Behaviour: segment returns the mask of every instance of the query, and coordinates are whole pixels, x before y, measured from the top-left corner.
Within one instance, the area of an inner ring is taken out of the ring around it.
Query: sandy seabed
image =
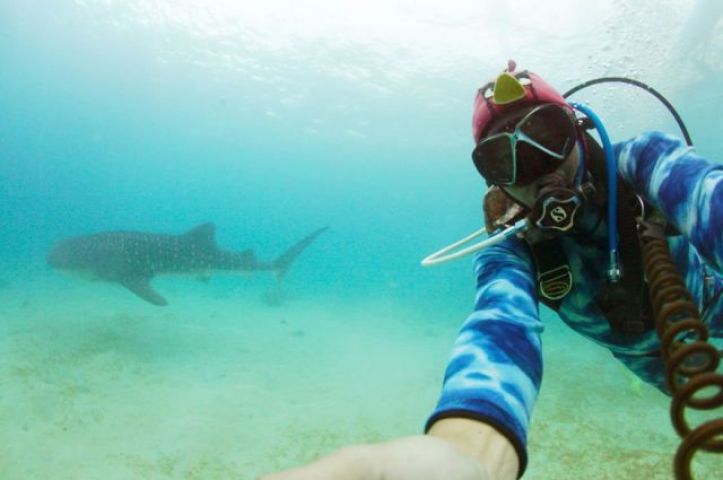
[[[446,360],[457,331],[467,312],[380,299],[345,299],[289,295],[285,303],[272,307],[259,299],[260,288],[219,288],[178,279],[158,279],[153,283],[172,302],[168,308],[151,307],[116,286],[39,276],[6,276],[0,292],[0,450],[0,479],[252,479],[260,474],[308,461],[348,443],[377,441],[419,432],[436,401]],[[545,377],[530,433],[528,479],[670,479],[672,457],[679,441],[669,422],[669,398],[638,382],[605,351],[567,330],[557,319],[549,319],[544,335]],[[720,456],[699,453],[695,460],[696,479],[714,479],[723,470]]]

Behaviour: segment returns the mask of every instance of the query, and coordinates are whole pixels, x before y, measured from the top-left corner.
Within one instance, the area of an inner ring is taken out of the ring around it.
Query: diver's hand
[[[480,463],[470,456],[464,453],[449,441],[429,435],[419,435],[402,438],[379,444],[346,447],[333,454],[306,466],[279,473],[263,476],[258,480],[451,480],[492,480]]]

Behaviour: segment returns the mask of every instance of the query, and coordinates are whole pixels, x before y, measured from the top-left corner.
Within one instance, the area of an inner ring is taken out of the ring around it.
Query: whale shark
[[[214,271],[245,272],[268,271],[274,273],[280,282],[296,259],[327,227],[317,229],[293,245],[275,260],[269,261],[258,260],[251,249],[232,251],[219,248],[215,240],[215,224],[204,223],[180,235],[127,231],[103,232],[59,240],[53,245],[46,258],[49,265],[55,269],[82,274],[96,280],[118,283],[145,301],[158,306],[168,305],[167,300],[152,288],[150,282],[155,276],[173,274],[192,275],[207,279]]]

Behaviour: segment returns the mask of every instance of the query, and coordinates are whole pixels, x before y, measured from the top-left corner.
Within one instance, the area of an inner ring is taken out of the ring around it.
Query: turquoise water
[[[246,478],[311,459],[347,443],[378,440],[418,432],[436,400],[450,346],[471,305],[474,287],[469,260],[428,270],[418,266],[422,256],[480,227],[483,185],[471,166],[470,112],[475,90],[511,58],[565,90],[592,77],[624,74],[654,85],[680,109],[701,155],[721,159],[723,44],[721,6],[715,1],[506,2],[462,1],[446,6],[434,1],[354,2],[111,1],[0,2],[0,383],[0,456],[0,478]],[[545,337],[546,376],[531,432],[529,478],[640,478],[670,478],[669,463],[678,441],[668,422],[667,398],[637,382],[605,352],[567,332],[549,315]],[[116,285],[85,281],[50,270],[44,258],[58,238],[112,229],[180,233],[208,220],[216,223],[218,244],[229,249],[253,248],[259,258],[270,260],[317,227],[331,227],[297,261],[283,285],[284,303],[272,306],[263,300],[276,283],[270,275],[214,277],[208,284],[181,277],[158,277],[153,284],[171,303],[164,308],[150,306]],[[667,112],[651,97],[625,86],[594,87],[575,96],[598,111],[616,140],[650,127],[677,132]],[[713,473],[714,458],[700,457],[701,479]]]

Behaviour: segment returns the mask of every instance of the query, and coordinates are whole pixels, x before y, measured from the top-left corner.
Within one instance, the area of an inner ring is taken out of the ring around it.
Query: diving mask
[[[511,185],[526,185],[540,177],[556,170],[570,153],[575,144],[577,138],[576,119],[569,109],[550,103],[534,107],[513,125],[512,131],[504,131],[490,135],[480,140],[472,154],[473,164],[489,184],[506,186]]]

